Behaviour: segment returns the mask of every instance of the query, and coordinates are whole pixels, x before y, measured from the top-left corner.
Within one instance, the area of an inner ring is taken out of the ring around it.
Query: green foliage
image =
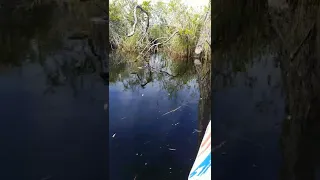
[[[142,8],[148,12],[151,12],[152,10],[151,1],[144,1],[141,5]]]
[[[140,37],[139,36],[138,34],[134,34],[132,37],[128,38],[125,39],[121,45],[123,51],[128,52],[134,52],[136,51],[137,43],[138,42]]]
[[[184,56],[189,54],[194,49],[200,34],[201,22],[205,14],[205,9],[201,12],[196,12],[191,8],[183,4],[181,0],[171,0],[168,4],[160,1],[156,3],[152,3],[151,1],[144,1],[140,4],[143,9],[147,11],[150,16],[150,25],[148,31],[148,38],[157,39],[159,43],[165,42],[175,31],[179,31],[177,34],[163,45],[161,51],[167,51]],[[122,6],[126,0],[118,0],[110,4],[110,21],[120,21],[119,25],[110,30],[114,33],[120,29],[125,29],[126,32],[130,32],[134,21],[133,18],[133,12],[134,4],[127,6]],[[147,38],[143,39],[145,25],[140,22],[145,22],[144,15],[142,15],[141,11],[137,11],[138,23],[136,29],[135,35],[128,38],[122,35],[122,44],[119,45],[126,51],[134,51],[139,52],[147,46],[149,42]]]

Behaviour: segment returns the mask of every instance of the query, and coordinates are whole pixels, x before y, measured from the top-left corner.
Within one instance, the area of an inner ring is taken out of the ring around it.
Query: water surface
[[[96,179],[108,179],[108,148],[108,114],[104,109],[104,104],[108,102],[108,87],[100,76],[103,72],[97,57],[92,52],[87,42],[91,38],[95,47],[99,47],[99,43],[95,40],[92,34],[97,28],[90,21],[90,17],[96,15],[85,10],[82,5],[78,3],[79,13],[73,13],[70,7],[51,3],[26,7],[27,3],[15,8],[16,3],[5,2],[0,10],[1,17],[0,22],[1,51],[0,64],[0,136],[1,148],[0,152],[1,168],[0,179],[16,180],[21,179],[29,180],[44,179],[75,179],[79,180]],[[73,35],[86,31],[88,38]]]
[[[92,20],[100,19],[106,14],[93,4],[82,3],[52,3],[29,6],[22,4],[19,8],[8,2],[0,9],[1,19],[0,33],[1,37],[0,82],[0,134],[2,145],[0,152],[2,165],[0,179],[14,180],[57,179],[94,180],[107,179],[124,180],[137,178],[142,179],[186,179],[196,154],[199,141],[198,124],[198,104],[200,95],[192,60],[173,60],[163,55],[150,56],[150,68],[129,58],[107,55],[108,40],[106,24]]]
[[[214,83],[213,104],[212,130],[213,146],[213,155],[212,174],[214,179],[228,180],[236,177],[240,177],[244,179],[261,179],[259,180],[279,179],[281,164],[281,151],[280,142],[282,121],[285,117],[284,106],[285,108],[284,94],[282,88],[281,70],[272,53],[266,52],[250,59],[243,59],[240,63],[235,60],[230,59],[223,63],[221,73],[216,75]],[[236,68],[240,64],[244,64],[242,69]]]
[[[110,105],[110,157],[111,179],[128,179],[136,177],[140,179],[187,179],[191,167],[197,151],[198,137],[198,133],[194,130],[198,128],[198,110],[199,92],[194,69],[192,62],[185,60],[173,60],[163,55],[152,55],[149,63],[128,63],[129,59],[111,57],[111,61],[116,61],[114,66],[120,66],[121,63],[124,68],[114,68],[111,65],[111,70],[118,69],[118,72],[110,72],[110,80],[114,78],[114,82],[110,82],[110,97],[109,101]],[[152,79],[148,84],[148,79]]]

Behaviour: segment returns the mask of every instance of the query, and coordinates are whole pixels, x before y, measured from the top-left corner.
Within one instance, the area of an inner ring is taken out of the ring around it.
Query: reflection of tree
[[[230,75],[230,71],[235,72],[245,71],[245,65],[254,58],[262,54],[261,50],[267,49],[265,47],[269,41],[270,36],[268,35],[269,28],[265,26],[265,22],[267,22],[264,12],[266,11],[265,0],[260,1],[250,0],[240,1],[224,0],[226,1],[219,0],[217,1],[213,1],[213,16],[215,17],[213,29],[213,48],[214,62],[213,60],[215,71],[212,72],[221,76]],[[229,70],[226,75],[225,70]]]
[[[278,59],[280,63],[286,96],[286,112],[288,115],[284,121],[282,126],[281,143],[281,149],[283,157],[283,166],[281,170],[281,179],[287,180],[304,179],[315,179],[315,167],[320,158],[316,155],[319,150],[319,144],[316,140],[319,136],[318,130],[319,128],[318,117],[319,107],[319,75],[318,71],[319,67],[318,62],[319,36],[317,33],[319,30],[319,4],[315,1],[287,1],[289,9],[276,10],[259,5],[268,3],[265,1],[256,1],[248,0],[239,5],[228,1],[214,1],[218,3],[224,3],[226,7],[215,6],[217,13],[223,10],[216,20],[216,24],[213,27],[218,29],[214,33],[215,54],[214,62],[216,67],[224,70],[226,68],[218,61],[221,59],[228,61],[230,59],[238,64],[234,70],[243,70],[244,65],[247,59],[251,59],[260,53],[259,49],[267,44],[276,50]],[[235,23],[229,23],[229,20],[238,21]],[[239,10],[232,11],[235,7]],[[257,12],[247,14],[245,12]],[[247,9],[244,13],[242,9]],[[258,27],[262,24],[262,28]]]
[[[285,87],[286,97],[286,109],[288,116],[283,123],[283,128],[281,142],[284,162],[281,174],[282,179],[315,179],[315,167],[319,159],[316,153],[316,147],[320,143],[315,141],[315,138],[319,136],[318,130],[319,126],[318,120],[319,116],[319,95],[320,89],[319,78],[319,57],[317,52],[319,51],[319,36],[317,33],[319,30],[319,4],[314,1],[308,1],[309,5],[296,1],[292,1],[287,5],[292,9],[278,12],[270,8],[269,11],[270,21],[273,29],[277,36],[276,40],[279,45],[279,49],[278,57],[280,61]]]
[[[1,56],[0,63],[6,66],[11,65],[15,66],[21,64],[21,61],[26,59],[29,51],[32,46],[30,48],[30,42],[36,34],[36,32],[48,30],[50,21],[52,14],[52,6],[47,5],[40,8],[35,8],[31,10],[27,10],[21,9],[15,11],[11,8],[0,8],[0,17],[0,38],[1,36],[0,50]]]
[[[201,131],[199,134],[199,145],[200,145],[205,132],[206,128],[208,124],[211,119],[211,64],[210,60],[206,60],[204,64],[196,66],[197,70],[198,77],[197,80],[199,85],[200,97],[198,105],[198,112],[199,130]]]
[[[137,59],[129,55],[121,55],[116,53],[112,53],[110,60],[110,83],[121,82],[123,83],[125,89],[134,91],[140,88],[147,88],[148,84],[154,82],[159,82],[160,88],[166,90],[170,97],[175,97],[178,91],[182,89],[188,85],[188,82],[195,78],[192,62],[184,60],[171,60],[165,56],[157,55],[152,58],[150,62],[132,62],[127,59]]]
[[[35,63],[40,63],[45,73],[48,87],[45,92],[54,92],[54,87],[67,85],[72,88],[75,95],[78,89],[83,85],[84,76],[93,73],[99,74],[107,83],[108,79],[105,75],[107,60],[106,53],[107,47],[104,42],[108,42],[105,32],[106,26],[102,24],[96,25],[91,22],[90,18],[97,15],[101,14],[101,10],[93,4],[88,4],[77,1],[71,1],[67,3],[58,3],[61,1],[46,2],[48,1],[40,1],[31,5],[28,0],[23,3],[15,6],[17,7],[5,8],[0,8],[0,14],[6,19],[1,19],[0,36],[2,41],[0,51],[2,56],[0,64],[9,65],[19,65],[22,61],[29,60]]]

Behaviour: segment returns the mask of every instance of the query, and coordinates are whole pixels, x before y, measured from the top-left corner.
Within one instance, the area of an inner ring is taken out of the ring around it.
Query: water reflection
[[[280,69],[274,67],[272,54],[266,52],[266,54],[243,64],[245,71],[234,71],[236,64],[232,63],[233,59],[226,60],[224,59],[215,59],[224,63],[215,67],[223,67],[223,71],[215,74],[214,82],[213,109],[213,141],[216,147],[214,151],[216,161],[213,161],[213,174],[215,178],[222,179],[230,179],[236,177],[243,177],[249,179],[277,179],[280,166],[280,155],[278,143],[281,130],[279,126],[284,116],[284,98],[281,91],[281,86],[282,82]],[[235,169],[232,174],[228,173],[230,169]]]
[[[204,106],[198,103],[199,99],[199,93],[197,79],[197,75],[192,61],[184,60],[172,60],[168,57],[162,54],[152,55],[148,62],[136,62],[134,57],[127,57],[116,54],[112,54],[110,60],[110,146],[111,150],[110,154],[111,178],[124,179],[128,179],[136,177],[140,179],[183,179],[187,177],[197,151],[198,133],[199,131],[198,122],[209,120],[203,118],[198,120],[198,106]]]
[[[28,1],[6,1],[0,9],[1,19],[0,31],[1,45],[0,72],[0,109],[1,124],[0,131],[0,137],[2,137],[1,162],[4,163],[0,179],[107,179],[108,157],[106,145],[108,135],[106,130],[108,115],[103,107],[108,98],[108,86],[104,85],[104,81],[101,77],[105,69],[100,61],[106,61],[94,54],[91,47],[94,47],[98,55],[103,57],[102,51],[97,50],[101,47],[106,50],[104,45],[96,39],[95,33],[99,33],[98,29],[89,19],[101,12],[91,6],[80,3],[69,4],[45,3],[35,4],[29,7]],[[79,32],[85,32],[83,38],[70,38]]]
[[[102,1],[99,9],[94,3],[73,1],[67,2],[61,1],[47,2],[15,1],[11,4],[9,1],[1,5],[0,12],[1,25],[0,30],[1,43],[0,74],[0,109],[1,120],[0,137],[5,137],[0,152],[5,169],[0,179],[108,179],[108,163],[110,162],[111,179],[132,179],[137,176],[141,179],[183,179],[187,177],[197,151],[198,136],[208,120],[207,110],[201,110],[208,107],[208,90],[199,92],[199,79],[191,60],[171,60],[164,55],[153,55],[148,63],[143,63],[128,55],[124,57],[119,54],[107,54],[108,42],[106,31],[107,25],[99,17],[106,15],[101,9]],[[110,160],[107,148],[108,136],[110,145]],[[108,125],[110,119],[110,134],[106,134]],[[205,101],[199,102],[199,97],[204,97]]]
[[[288,50],[296,48],[296,42],[300,42],[304,38],[313,18],[308,18],[307,22],[300,17],[312,15],[318,7],[306,6],[295,2],[257,1],[248,1],[244,4],[227,1],[217,1],[218,7],[215,11],[221,13],[215,25],[217,29],[214,33],[214,41],[217,46],[214,53],[214,67],[213,72],[214,76],[213,115],[214,141],[217,145],[215,149],[215,161],[213,161],[213,178],[218,179],[233,179],[237,177],[249,179],[319,179],[319,159],[316,154],[320,144],[316,141],[318,135],[317,131],[318,127],[318,98],[316,87],[318,88],[318,82],[315,77],[317,73],[315,69],[308,68],[314,63],[317,41],[314,33],[306,39],[294,61],[289,56]],[[279,28],[283,33],[284,39],[290,39],[290,42],[284,41],[279,33]],[[295,16],[297,12],[303,12],[303,14]],[[238,22],[229,24],[229,20]],[[271,8],[281,5],[275,9]],[[280,26],[274,28],[275,24]],[[229,173],[231,168],[233,173]],[[236,11],[232,10],[237,7]]]

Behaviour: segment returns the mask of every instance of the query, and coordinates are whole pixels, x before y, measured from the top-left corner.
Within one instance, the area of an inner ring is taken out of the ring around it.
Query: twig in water
[[[226,142],[227,141],[224,141],[222,142],[218,145],[212,148],[212,152],[213,152],[218,149],[222,147]]]
[[[311,27],[312,28],[309,28],[308,32],[305,36],[303,40],[301,42],[297,48],[296,46],[296,48],[290,55],[290,61],[292,61],[295,57],[296,55],[299,51],[304,43],[308,38],[310,35],[312,30],[315,26],[316,23],[314,21]]]
[[[179,106],[179,107],[168,112],[162,115],[163,116],[167,115],[168,114],[176,111],[182,107],[183,106]]]
[[[175,151],[176,149],[171,148],[167,148],[171,151]]]
[[[198,133],[203,132],[201,130],[195,129],[194,129],[193,133],[197,132]]]

